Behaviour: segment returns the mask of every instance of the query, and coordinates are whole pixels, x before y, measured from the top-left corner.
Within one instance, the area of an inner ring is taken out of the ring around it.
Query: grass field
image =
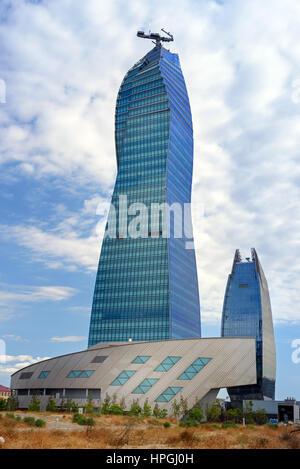
[[[300,449],[300,432],[291,434],[292,427],[284,427],[272,428],[266,425],[260,426],[239,426],[235,428],[221,428],[221,424],[202,424],[197,427],[180,427],[175,419],[135,418],[136,417],[103,415],[99,417],[94,417],[96,423],[94,427],[88,428],[72,422],[72,415],[60,413],[56,414],[50,413],[15,412],[14,417],[20,416],[18,420],[3,412],[0,421],[0,437],[4,438],[5,442],[0,444],[0,448],[13,449],[57,449],[104,448],[108,449],[121,448],[137,448],[170,449],[174,448],[231,449],[264,449],[269,448],[288,449]],[[30,426],[22,421],[25,416],[32,416],[36,419],[42,419],[46,422],[46,426],[42,428]],[[168,428],[163,427],[166,420],[172,425]]]

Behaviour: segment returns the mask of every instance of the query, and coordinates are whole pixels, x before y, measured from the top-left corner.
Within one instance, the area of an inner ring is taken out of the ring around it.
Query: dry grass
[[[29,414],[47,421],[47,426],[43,428],[29,427],[23,423],[6,417],[5,412],[0,420],[0,436],[5,438],[4,448],[31,449],[47,449],[112,448],[151,448],[156,449],[163,448],[240,449],[291,448],[300,449],[300,433],[291,434],[289,429],[283,426],[273,430],[267,426],[257,427],[243,427],[223,429],[216,425],[203,425],[188,428],[180,427],[175,419],[158,419],[150,418],[140,419],[118,416],[107,416],[95,417],[96,423],[95,427],[88,429],[72,423],[72,416],[68,414],[34,413]],[[162,427],[165,421],[171,422],[171,427],[167,428]]]

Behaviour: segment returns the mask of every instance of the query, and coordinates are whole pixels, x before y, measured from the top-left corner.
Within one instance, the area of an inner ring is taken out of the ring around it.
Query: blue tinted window
[[[141,364],[145,363],[152,357],[148,356],[138,356],[130,363]]]
[[[159,380],[156,378],[147,378],[142,381],[139,386],[132,391],[133,394],[144,394]]]
[[[67,378],[89,378],[94,372],[94,370],[72,370],[67,376]]]
[[[202,370],[202,368],[212,359],[210,358],[200,358],[200,357],[194,361],[178,378],[180,380],[191,380],[198,372]]]
[[[154,371],[158,371],[163,372],[169,371],[181,358],[182,357],[174,356],[169,356],[161,362],[161,364],[156,367]]]
[[[111,386],[121,386],[127,382],[133,374],[137,371],[133,370],[123,370],[119,375],[111,384]]]
[[[50,371],[42,371],[38,377],[39,378],[43,379],[47,377],[49,375]]]
[[[183,388],[181,387],[169,387],[154,401],[159,402],[168,402]]]

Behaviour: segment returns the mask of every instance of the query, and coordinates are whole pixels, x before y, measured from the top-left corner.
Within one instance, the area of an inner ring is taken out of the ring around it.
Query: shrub
[[[142,409],[139,404],[133,404],[131,407],[130,412],[129,410],[128,415],[134,416],[138,416],[141,415],[142,411]]]
[[[152,409],[150,405],[148,404],[148,400],[146,400],[144,404],[142,412],[143,414],[143,416],[150,417],[152,413]]]
[[[72,421],[80,425],[84,425],[91,426],[95,425],[95,422],[93,418],[91,417],[86,418],[83,414],[75,413]]]
[[[257,423],[259,425],[263,425],[267,423],[268,418],[266,414],[266,410],[264,409],[259,409],[253,413],[253,417],[256,424]]]
[[[72,420],[73,422],[78,424],[81,425],[85,425],[86,423],[86,418],[83,414],[75,413]]]
[[[40,411],[40,402],[34,395],[32,401],[29,405],[28,408],[29,411],[33,411],[38,412]]]
[[[163,425],[165,428],[169,428],[171,426],[170,422],[166,421],[166,423],[165,421]]]
[[[123,415],[124,411],[123,407],[116,403],[115,403],[111,405],[109,409],[109,413],[113,415]]]
[[[23,421],[25,421],[23,422],[31,426],[35,425],[35,418],[33,417],[27,416],[29,417],[25,417]]]
[[[6,415],[8,418],[15,419],[15,415],[12,413],[6,413]]]
[[[233,409],[231,409],[227,410],[226,415],[226,420],[229,421],[236,423],[240,422],[242,419],[242,413],[241,409],[235,408]]]
[[[66,405],[66,411],[69,412],[74,411],[72,412],[78,413],[78,404],[74,402],[70,399],[68,399]]]
[[[166,418],[167,416],[167,410],[165,409],[160,409],[157,403],[156,403],[154,408],[153,411],[153,416],[155,416],[157,418]]]
[[[0,402],[0,411],[3,411],[8,410],[8,406],[7,399],[2,399],[1,397]]]
[[[43,427],[46,426],[46,422],[45,421],[41,419],[37,419],[35,422],[35,426],[39,427]]]
[[[86,413],[91,414],[94,412],[93,400],[92,400],[91,396],[89,396],[87,404],[85,410]]]
[[[200,408],[194,407],[196,408],[189,409],[188,414],[187,420],[189,420],[198,424],[199,422],[200,424],[204,417],[204,415],[202,409]]]
[[[221,413],[221,408],[219,404],[218,403],[214,403],[210,409],[208,409],[207,414],[207,420],[210,422],[218,422],[220,421]]]
[[[18,400],[16,396],[12,395],[7,399],[7,410],[14,411],[18,409]]]
[[[172,411],[173,415],[177,420],[180,416],[181,412],[180,405],[177,401],[176,398],[172,403]]]
[[[109,414],[110,406],[111,397],[106,393],[106,394],[103,405],[101,409],[101,413],[104,414]]]
[[[48,400],[48,402],[46,407],[46,411],[53,412],[57,412],[58,410],[58,406],[56,404],[55,400],[50,396]]]

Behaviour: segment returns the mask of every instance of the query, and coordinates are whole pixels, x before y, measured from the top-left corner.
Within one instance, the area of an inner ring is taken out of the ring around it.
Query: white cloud
[[[5,355],[0,355],[0,373],[8,374],[12,374],[21,369],[32,364],[51,358],[52,357],[39,357],[39,356],[35,358],[30,355],[19,355],[15,356]]]
[[[28,341],[28,339],[25,339],[20,336],[19,336],[12,334],[5,334],[1,336],[3,339],[16,341],[17,342],[21,342]]]
[[[87,337],[77,336],[66,336],[64,337],[52,337],[50,340],[53,342],[79,342],[87,339],[85,338]]]
[[[66,300],[75,295],[78,291],[74,288],[62,286],[24,286],[1,284],[0,282],[0,305],[1,309],[0,314],[0,321],[5,321],[15,317],[15,312],[21,304],[25,305],[37,302],[60,301]],[[14,340],[19,340],[18,336],[8,335],[6,337],[14,338]]]
[[[196,207],[203,206],[205,215],[194,228],[203,319],[208,322],[219,322],[227,277],[230,271],[235,248],[241,248],[245,256],[251,247],[256,247],[269,283],[275,319],[279,321],[300,321],[300,314],[295,306],[300,302],[299,268],[300,248],[299,241],[300,219],[299,206],[300,190],[299,147],[300,107],[293,97],[295,93],[294,83],[300,78],[299,4],[298,0],[230,0],[221,4],[208,0],[172,2],[105,1],[67,2],[52,1],[45,6],[18,0],[10,11],[9,18],[1,33],[3,65],[9,61],[9,69],[3,68],[7,85],[7,104],[0,108],[1,127],[0,134],[2,161],[10,164],[13,170],[9,177],[17,177],[20,173],[35,178],[45,178],[53,175],[67,183],[98,184],[102,193],[108,194],[114,181],[116,169],[113,125],[115,98],[122,78],[130,66],[152,46],[135,38],[136,30],[143,25],[147,29],[158,30],[164,25],[174,34],[176,42],[169,47],[179,52],[192,106],[195,145],[193,201]],[[16,226],[2,227],[2,231],[51,268],[83,269],[89,272],[95,270],[101,245],[95,226],[96,220],[92,215],[97,204],[96,198],[87,200],[78,214],[66,214],[63,220],[51,228],[25,222]],[[103,230],[105,215],[100,221]]]

